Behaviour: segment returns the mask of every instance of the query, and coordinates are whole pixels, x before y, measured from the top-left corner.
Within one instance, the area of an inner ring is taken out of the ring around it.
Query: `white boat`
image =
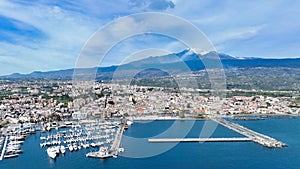
[[[133,121],[128,120],[127,123],[128,127],[129,126],[133,124]]]
[[[51,147],[50,147],[46,150],[48,155],[48,156],[53,159],[55,159],[57,155],[56,150],[55,148]]]
[[[85,144],[84,143],[83,148],[89,148],[89,144]]]
[[[60,147],[60,151],[63,155],[66,151],[66,150],[64,146],[62,144]]]
[[[124,152],[124,148],[119,148],[119,152]]]
[[[94,142],[92,143],[91,144],[92,147],[96,147],[97,146]]]
[[[68,144],[68,147],[69,151],[73,152],[72,151],[74,150],[72,145],[70,144]]]
[[[73,144],[73,147],[76,152],[78,149],[77,145],[75,144]]]
[[[99,153],[99,158],[107,158],[111,156],[109,153],[108,148],[109,147],[101,147],[98,153]]]

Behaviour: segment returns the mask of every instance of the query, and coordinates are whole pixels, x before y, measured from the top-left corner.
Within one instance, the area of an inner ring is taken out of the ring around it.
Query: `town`
[[[92,117],[110,118],[113,117],[164,117],[195,118],[204,118],[211,113],[225,116],[238,115],[298,115],[300,112],[299,101],[299,97],[275,97],[257,95],[248,97],[246,96],[235,96],[228,98],[221,98],[220,102],[222,105],[222,112],[212,112],[211,108],[216,99],[214,96],[208,96],[199,94],[202,89],[183,89],[179,91],[162,87],[134,86],[114,84],[95,83],[93,86],[74,89],[71,81],[27,81],[21,83],[17,82],[2,81],[0,88],[0,126],[2,129],[11,124],[33,123],[50,122],[74,119],[82,119]]]
[[[30,80],[21,82],[12,80],[2,80],[0,84],[0,133],[1,135],[0,144],[6,146],[10,147],[10,154],[2,152],[0,159],[15,157],[21,152],[20,145],[25,138],[27,134],[33,134],[37,129],[46,132],[56,128],[55,135],[50,135],[41,136],[41,147],[48,146],[59,145],[60,146],[50,147],[46,151],[51,158],[56,158],[56,154],[61,151],[64,152],[67,147],[71,151],[76,148],[88,148],[89,146],[98,147],[102,146],[99,151],[88,153],[86,157],[105,157],[116,156],[120,150],[125,151],[120,146],[123,130],[127,128],[128,122],[135,120],[162,120],[193,119],[197,120],[204,119],[211,119],[233,130],[241,133],[248,137],[246,140],[253,140],[261,144],[270,147],[283,147],[285,144],[267,136],[258,133],[238,125],[226,121],[218,118],[232,118],[236,120],[254,120],[263,119],[268,116],[275,117],[298,116],[300,112],[299,97],[295,96],[274,97],[261,95],[249,96],[235,96],[222,98],[200,93],[203,93],[203,89],[194,89],[184,88],[180,89],[160,87],[129,85],[114,84],[95,82],[91,86],[88,82],[83,82],[75,87],[72,85],[72,81],[38,81]],[[58,130],[58,128],[65,128],[70,126],[73,130]],[[110,151],[107,147],[103,148],[106,143],[111,145]],[[96,129],[102,131],[105,135],[99,134],[99,131],[95,132]],[[230,88],[229,93],[235,90]],[[63,141],[66,145],[61,145]],[[221,108],[216,110],[219,105]]]

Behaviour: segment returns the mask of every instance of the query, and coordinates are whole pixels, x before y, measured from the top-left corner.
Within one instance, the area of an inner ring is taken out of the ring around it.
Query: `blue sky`
[[[116,0],[112,1],[100,0],[34,0],[30,1],[24,0],[0,0],[0,75],[15,73],[29,73],[33,71],[44,71],[71,68],[75,66],[79,54],[84,45],[95,32],[105,25],[123,16],[141,12],[163,12],[184,18],[196,26],[210,39],[217,51],[240,57],[288,58],[300,57],[300,23],[299,19],[300,13],[300,1],[290,0],[274,0],[270,1],[260,0],[247,1],[225,0],[220,1],[214,0],[192,0],[188,1],[182,0]],[[142,35],[132,39],[127,40],[115,47],[101,65],[108,65],[120,63],[124,57],[136,51],[148,48],[159,48],[164,51],[177,52],[183,49],[176,41],[163,37]]]

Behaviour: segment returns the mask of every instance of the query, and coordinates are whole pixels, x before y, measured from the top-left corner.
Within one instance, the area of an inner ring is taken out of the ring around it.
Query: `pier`
[[[212,120],[246,137],[230,138],[154,138],[148,139],[149,144],[150,143],[157,143],[178,142],[245,142],[252,141],[263,146],[270,148],[280,148],[288,146],[286,144],[266,135],[259,133],[240,125],[226,120],[221,118],[211,117],[211,121]]]
[[[148,139],[148,142],[151,143],[159,143],[176,142],[243,142],[252,141],[252,139],[245,137],[247,138],[244,137],[240,138],[156,138]]]
[[[113,152],[114,155],[118,155],[119,150],[121,142],[121,140],[123,135],[124,129],[124,125],[122,125],[117,132],[116,136],[111,147],[110,151]]]
[[[245,136],[250,139],[254,142],[266,147],[271,148],[281,148],[287,146],[286,144],[275,139],[266,135],[259,133],[245,127],[235,123],[227,121],[227,120],[220,118],[212,118],[210,119],[234,131],[240,134]]]
[[[6,149],[7,144],[8,140],[8,136],[6,136],[4,144],[2,150],[0,158],[0,161],[3,160]]]

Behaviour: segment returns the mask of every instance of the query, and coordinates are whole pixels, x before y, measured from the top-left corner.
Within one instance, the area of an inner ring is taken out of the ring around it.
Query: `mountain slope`
[[[163,56],[155,56],[136,61],[126,64],[118,66],[103,67],[95,68],[90,68],[78,69],[76,70],[83,74],[85,73],[94,72],[97,68],[97,73],[96,77],[100,80],[110,80],[113,76],[114,72],[120,71],[124,74],[136,73],[137,75],[134,77],[142,77],[138,73],[143,70],[143,77],[148,75],[151,76],[164,76],[171,73],[172,74],[201,70],[206,69],[200,58],[208,59],[206,58],[213,58],[210,60],[214,61],[216,53],[212,52],[205,52],[197,53],[192,49],[187,49],[183,51],[175,54],[171,54]],[[273,59],[251,58],[238,58],[225,54],[219,53],[218,55],[225,69],[236,68],[252,68],[259,67],[276,68],[280,67],[291,68],[300,68],[300,58],[292,59]],[[36,71],[29,74],[20,74],[16,73],[6,76],[1,76],[0,78],[31,79],[36,79],[40,78],[45,79],[72,79],[73,75],[74,69],[65,69],[67,70],[62,70],[43,72]],[[149,70],[149,74],[147,74],[147,70]],[[161,73],[161,71],[169,73]]]

